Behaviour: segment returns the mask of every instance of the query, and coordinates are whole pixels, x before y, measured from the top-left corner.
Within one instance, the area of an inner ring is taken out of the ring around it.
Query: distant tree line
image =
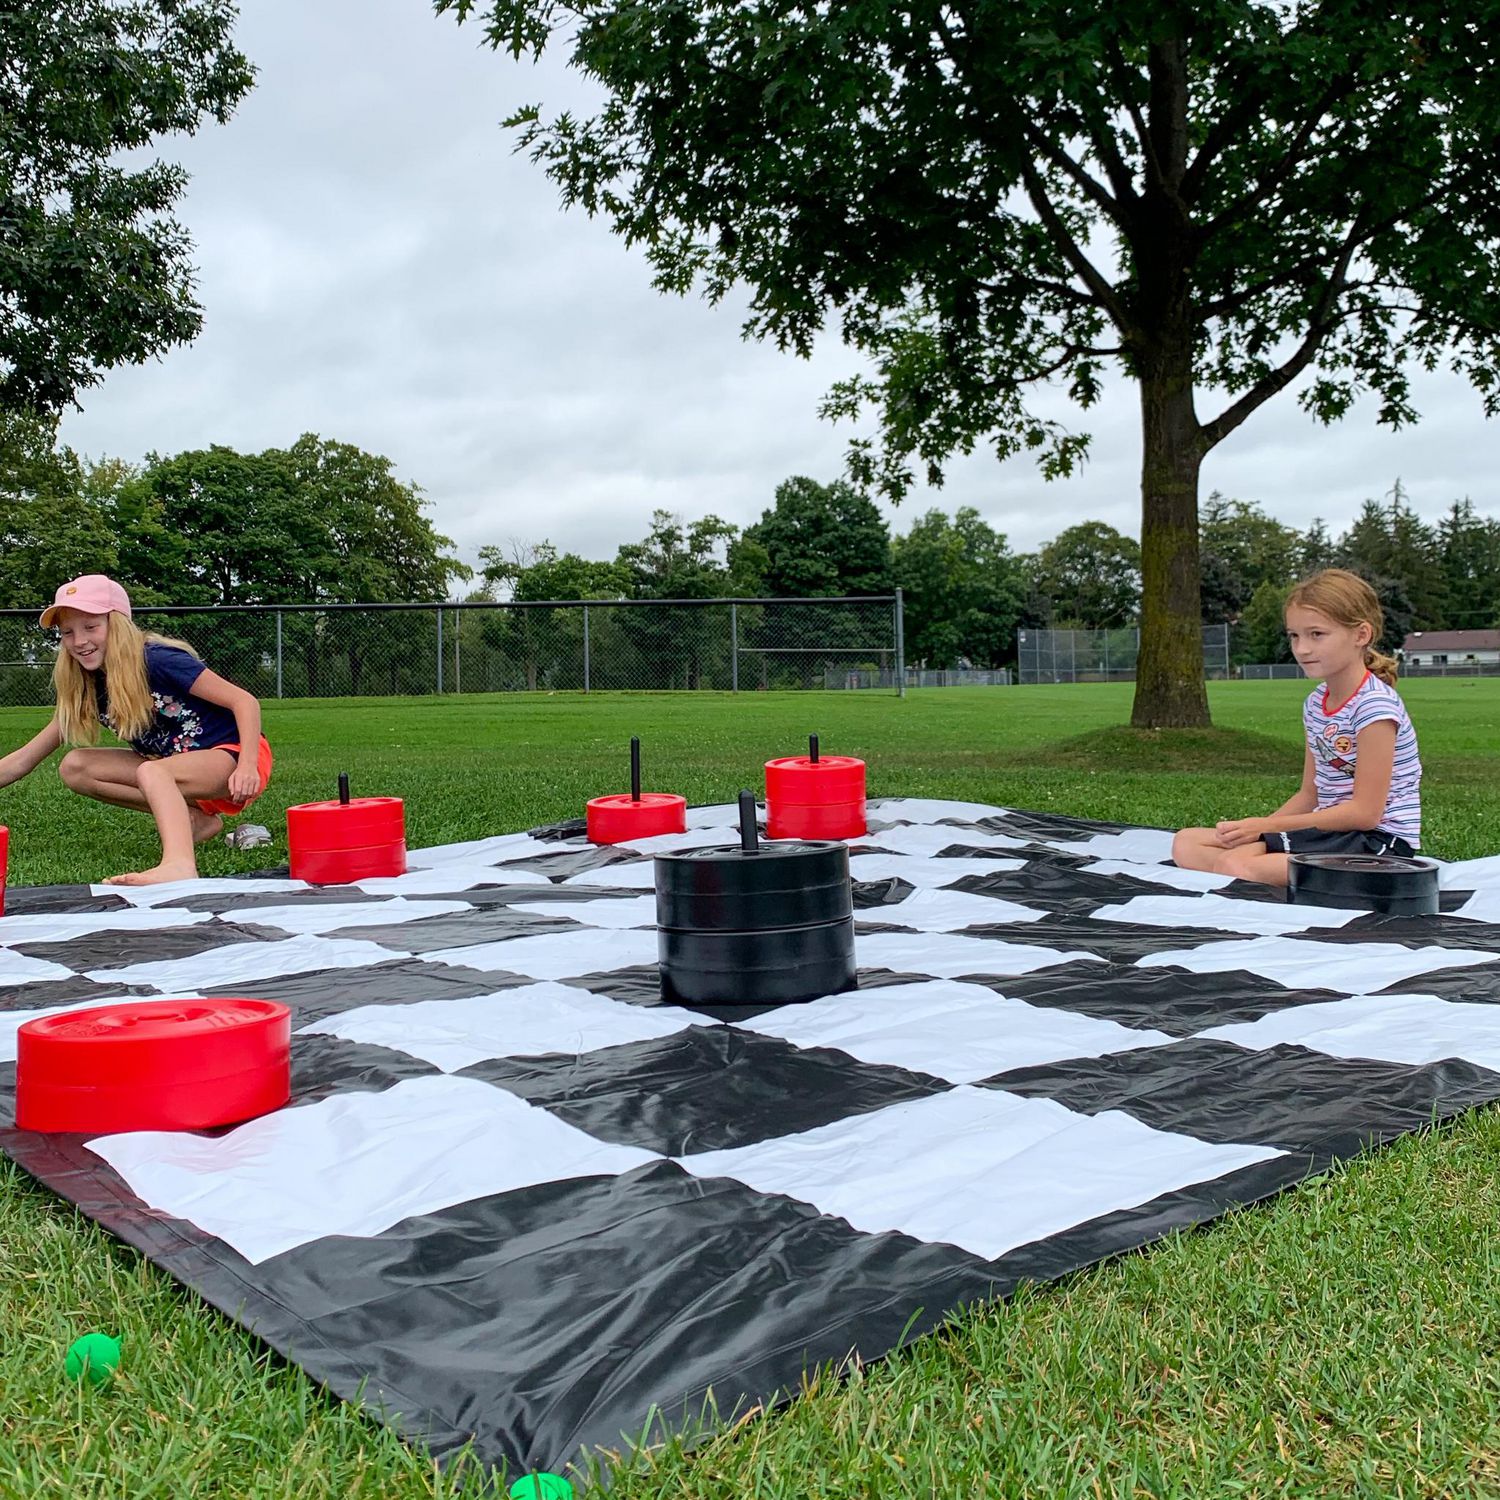
[[[658,510],[646,536],[605,561],[560,551],[547,540],[482,547],[478,580],[433,526],[421,488],[396,478],[390,459],[308,433],[288,447],[246,455],[222,445],[129,463],[112,458],[90,463],[55,442],[51,422],[12,414],[0,429],[0,607],[36,608],[67,578],[88,570],[119,576],[140,604],[282,604],[442,601],[474,579],[468,598],[521,601],[826,597],[904,591],[907,660],[937,668],[1012,663],[1018,628],[1119,628],[1135,624],[1140,604],[1140,551],[1136,541],[1098,520],[1071,525],[1035,552],[1019,552],[973,508],[925,511],[894,535],[875,504],[845,481],[785,480],[758,521],[742,530],[712,514],[689,520]],[[1420,518],[1399,482],[1336,538],[1321,520],[1300,531],[1267,515],[1257,504],[1212,493],[1201,510],[1202,619],[1231,623],[1234,662],[1287,660],[1281,603],[1295,578],[1324,565],[1347,565],[1372,580],[1387,608],[1387,647],[1410,631],[1500,626],[1500,522],[1460,499],[1434,525]],[[525,662],[530,686],[540,663],[564,656],[580,623],[558,612],[530,611],[486,623],[485,642]],[[658,610],[632,621],[629,648],[642,660],[694,660],[693,615]],[[363,656],[365,636],[333,618],[307,644],[307,672],[315,675],[336,634],[350,688],[358,692],[380,663]],[[829,611],[829,644],[837,645],[845,616]]]
[[[798,597],[904,592],[907,660],[937,668],[1012,664],[1018,628],[1118,628],[1136,624],[1140,603],[1139,544],[1103,522],[1087,521],[1068,527],[1034,553],[1018,552],[972,507],[918,514],[905,533],[892,534],[876,506],[841,480],[825,485],[800,477],[785,481],[758,522],[740,531],[712,514],[690,522],[658,510],[645,540],[621,546],[614,561],[589,560],[544,543],[481,549],[482,596],[522,600],[651,598]],[[1298,578],[1323,566],[1346,566],[1371,580],[1386,607],[1386,647],[1395,649],[1409,631],[1500,627],[1500,520],[1480,514],[1470,499],[1455,501],[1435,525],[1423,521],[1398,481],[1384,499],[1367,501],[1349,530],[1335,538],[1320,519],[1303,531],[1269,517],[1257,504],[1213,492],[1201,510],[1200,533],[1202,620],[1230,623],[1233,663],[1289,661],[1282,620],[1284,596]]]

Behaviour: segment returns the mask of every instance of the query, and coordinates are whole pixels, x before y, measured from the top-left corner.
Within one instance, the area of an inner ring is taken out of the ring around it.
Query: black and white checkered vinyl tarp
[[[867,835],[851,844],[859,989],[784,1008],[664,1006],[658,996],[652,853],[734,840],[735,808],[694,809],[688,833],[600,849],[566,827],[417,851],[407,876],[318,889],[275,876],[139,889],[16,888],[0,926],[0,1149],[339,1394],[355,1396],[440,1457],[470,1440],[487,1460],[550,1470],[702,1417],[710,1394],[719,1419],[794,1389],[809,1366],[884,1353],[958,1308],[1063,1273],[1277,1191],[1362,1149],[1500,1097],[1500,857],[1444,867],[1443,914],[1409,919],[1284,904],[1277,893],[1171,867],[1166,833],[947,801],[874,801]],[[221,1132],[43,1136],[13,1129],[15,1029],[32,1015],[131,997],[261,995],[293,1007],[293,1102],[282,1111]]]

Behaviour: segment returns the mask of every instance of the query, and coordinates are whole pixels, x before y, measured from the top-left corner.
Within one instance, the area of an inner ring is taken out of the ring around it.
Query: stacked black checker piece
[[[38,1178],[327,1384],[444,1455],[470,1439],[492,1461],[551,1470],[703,1416],[710,1391],[719,1421],[794,1388],[806,1366],[885,1352],[961,1306],[1063,1273],[1281,1189],[1351,1153],[1500,1097],[1500,858],[1444,867],[1441,912],[1420,918],[1284,903],[1272,893],[1172,869],[1167,833],[953,802],[872,801],[868,836],[849,845],[858,985],[795,1004],[736,1005],[660,994],[654,855],[734,841],[737,808],[693,809],[686,834],[597,849],[570,826],[412,852],[408,875],[322,890],[273,876],[136,892],[12,889],[0,928],[0,1147]],[[258,994],[294,1009],[294,1100],[275,1116],[205,1135],[38,1136],[13,1130],[14,1030],[27,1015],[135,995]]]

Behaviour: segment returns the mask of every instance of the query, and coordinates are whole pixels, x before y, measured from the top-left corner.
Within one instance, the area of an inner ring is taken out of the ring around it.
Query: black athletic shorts
[[[1384,830],[1327,830],[1308,828],[1288,832],[1274,831],[1265,833],[1262,840],[1268,852],[1307,854],[1387,854],[1411,858],[1417,853],[1405,840]]]

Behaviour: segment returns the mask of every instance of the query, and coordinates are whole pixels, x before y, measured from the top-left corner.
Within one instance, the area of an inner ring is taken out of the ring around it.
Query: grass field
[[[612,1487],[618,1497],[1089,1496],[1500,1495],[1500,1117],[1485,1111],[1193,1232],[957,1320],[901,1355],[836,1379],[815,1371],[801,1399],[686,1453],[669,1446],[629,1465]],[[1214,731],[1140,734],[1127,730],[1129,686],[928,691],[903,700],[866,694],[503,698],[267,704],[267,728],[279,755],[272,790],[251,816],[278,832],[274,851],[205,850],[204,874],[249,870],[283,858],[281,816],[287,804],[331,795],[341,768],[360,792],[403,795],[413,845],[469,838],[579,814],[586,797],[626,786],[626,740],[643,735],[647,785],[717,802],[758,781],[759,765],[816,730],[826,749],[867,758],[871,793],[945,796],[1163,826],[1270,810],[1294,789],[1300,769],[1300,683],[1213,684]],[[472,1465],[444,1473],[336,1400],[0,1161],[0,1496],[475,1496],[504,1491]],[[1425,847],[1443,859],[1500,852],[1500,682],[1466,679],[1402,684],[1423,746]],[[48,768],[0,794],[0,821],[10,826],[12,883],[85,881],[156,858],[150,821],[72,797]],[[94,1327],[123,1336],[126,1362],[114,1387],[98,1394],[64,1380],[61,1355],[72,1336]],[[40,712],[0,710],[0,753],[41,726]]]

